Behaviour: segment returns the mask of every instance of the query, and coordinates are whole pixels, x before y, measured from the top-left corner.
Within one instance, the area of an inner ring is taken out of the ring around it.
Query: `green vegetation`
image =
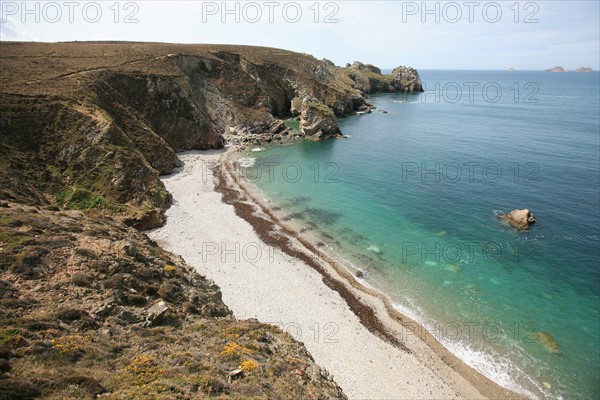
[[[55,195],[55,199],[58,204],[67,208],[77,210],[84,210],[108,205],[108,202],[103,197],[85,189],[79,188],[68,188]]]
[[[292,129],[294,131],[299,131],[300,125],[300,121],[296,119],[288,119],[284,121],[285,127]]]
[[[322,103],[314,101],[310,101],[309,103],[308,101],[308,107],[318,111],[318,112],[324,116],[334,116],[334,113],[332,109]]]
[[[22,333],[21,329],[13,328],[6,328],[4,329],[0,329],[0,344],[4,345],[14,340],[19,337]]]

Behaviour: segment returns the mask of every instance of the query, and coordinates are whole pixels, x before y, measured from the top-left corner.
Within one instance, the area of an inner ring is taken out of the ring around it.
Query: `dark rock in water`
[[[501,215],[500,217],[508,221],[509,224],[515,228],[521,230],[528,230],[531,224],[535,223],[536,219],[535,215],[526,209],[521,210],[514,210],[506,214]]]

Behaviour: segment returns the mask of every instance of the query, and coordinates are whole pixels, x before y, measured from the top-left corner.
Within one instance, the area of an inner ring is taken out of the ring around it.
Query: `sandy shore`
[[[385,399],[518,398],[467,366],[449,352],[415,322],[397,312],[381,293],[363,286],[348,272],[291,227],[283,225],[252,188],[236,180],[223,151],[185,153],[180,156],[185,165],[180,172],[164,178],[164,182],[174,199],[173,205],[167,212],[167,222],[165,226],[148,234],[164,248],[181,256],[202,274],[215,281],[221,288],[224,301],[239,319],[255,318],[261,321],[276,324],[304,343],[318,364],[329,371],[350,399]]]

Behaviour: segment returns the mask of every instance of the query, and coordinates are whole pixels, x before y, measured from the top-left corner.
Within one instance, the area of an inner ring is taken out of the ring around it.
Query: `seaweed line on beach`
[[[248,194],[234,189],[227,184],[226,172],[217,165],[213,171],[217,179],[216,190],[222,194],[224,202],[233,206],[237,215],[249,222],[262,240],[268,245],[276,247],[288,255],[301,260],[321,274],[324,283],[330,288],[340,294],[352,311],[356,314],[363,325],[371,332],[406,352],[411,353],[407,346],[387,329],[377,317],[373,309],[356,298],[345,285],[331,277],[322,266],[306,253],[291,247],[288,235],[294,237],[311,252],[315,254],[324,255],[314,246],[296,235],[285,226],[280,226],[285,235],[273,235],[274,227],[278,225],[276,217],[267,209],[258,205],[269,220],[255,214],[254,206],[244,201],[243,196]],[[238,181],[230,173],[229,176],[236,185],[241,188]],[[231,167],[226,161],[223,165],[227,169]]]

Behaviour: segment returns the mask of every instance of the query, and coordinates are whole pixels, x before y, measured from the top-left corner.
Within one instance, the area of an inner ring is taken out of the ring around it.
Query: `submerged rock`
[[[447,265],[446,270],[454,272],[459,272],[461,269],[460,265],[453,263]]]
[[[380,250],[378,246],[372,245],[368,247],[367,250],[375,253],[380,253]]]
[[[517,229],[524,230],[528,230],[531,224],[536,223],[536,216],[527,209],[522,210],[514,210],[506,214],[501,215],[500,217],[508,221],[510,225]]]
[[[472,295],[476,295],[480,293],[480,290],[476,285],[470,284],[467,287],[467,289],[468,293]]]
[[[543,346],[545,350],[551,353],[558,354],[562,354],[562,352],[556,341],[550,333],[544,332],[536,332],[535,335],[539,341],[539,343]]]

